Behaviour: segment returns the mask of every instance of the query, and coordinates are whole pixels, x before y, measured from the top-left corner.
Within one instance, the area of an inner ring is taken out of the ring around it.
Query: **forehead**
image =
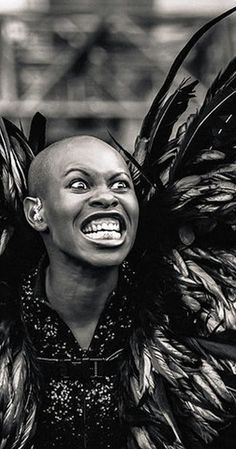
[[[114,149],[107,144],[101,141],[87,141],[83,142],[75,140],[75,141],[68,144],[62,144],[53,152],[51,164],[52,174],[57,177],[62,177],[69,171],[75,169],[85,168],[88,172],[93,173],[105,174],[109,172],[113,172],[124,171],[129,173],[129,171],[126,163],[120,154]]]

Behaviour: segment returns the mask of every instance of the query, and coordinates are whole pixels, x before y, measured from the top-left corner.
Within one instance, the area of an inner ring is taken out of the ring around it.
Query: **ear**
[[[43,232],[47,230],[47,224],[44,218],[44,214],[42,202],[41,202],[40,198],[30,197],[26,197],[23,203],[24,211],[26,219],[31,227],[37,231],[39,232]]]

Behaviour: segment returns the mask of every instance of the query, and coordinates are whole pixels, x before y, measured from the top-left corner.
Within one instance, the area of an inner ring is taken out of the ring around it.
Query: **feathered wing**
[[[149,159],[152,162],[157,161],[161,156],[169,142],[171,132],[176,121],[186,108],[189,100],[193,94],[193,92],[196,82],[191,83],[186,86],[186,82],[182,83],[174,94],[166,100],[172,83],[181,65],[193,47],[202,36],[214,25],[229,15],[236,11],[236,8],[234,7],[208,22],[199,29],[191,38],[176,57],[161,88],[155,97],[151,106],[143,121],[140,132],[135,144],[134,158],[150,172],[150,168]],[[143,184],[140,178],[141,190],[145,189],[145,181]],[[150,175],[153,173],[151,169]]]
[[[136,329],[130,341],[129,364],[124,363],[124,369],[131,373],[126,392],[130,408],[123,411],[135,429],[130,438],[130,447],[141,448],[201,448],[212,441],[236,413],[236,394],[227,384],[227,378],[235,374],[236,360],[235,346],[236,336],[236,217],[236,113],[235,109],[236,91],[236,62],[234,58],[223,73],[219,74],[208,92],[200,110],[179,127],[175,136],[171,136],[175,111],[175,98],[181,99],[181,104],[177,103],[175,119],[183,112],[192,95],[195,84],[182,84],[178,90],[157,107],[155,114],[148,114],[149,132],[138,138],[134,155],[143,170],[138,172],[137,163],[133,170],[134,180],[140,201],[141,220],[137,242],[131,262],[135,264],[138,296]],[[151,186],[142,175],[142,171],[150,181]]]
[[[25,336],[17,299],[18,295],[16,284],[22,271],[33,259],[27,249],[34,244],[34,239],[26,225],[23,215],[22,201],[27,191],[27,172],[34,155],[23,132],[7,119],[0,119],[0,169],[1,173],[0,182],[0,398],[1,410],[0,421],[1,449],[18,449],[30,447],[30,443],[34,430],[38,399],[38,382],[36,378],[36,369],[34,365],[32,349]]]

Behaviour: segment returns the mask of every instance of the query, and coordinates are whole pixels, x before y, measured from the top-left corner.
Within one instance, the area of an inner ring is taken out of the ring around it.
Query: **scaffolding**
[[[27,121],[38,109],[55,123],[65,122],[70,127],[70,121],[74,123],[73,128],[78,127],[78,119],[81,127],[94,127],[94,121],[103,120],[103,126],[108,122],[111,127],[121,132],[120,125],[125,121],[129,134],[131,121],[135,132],[148,107],[156,91],[160,86],[173,59],[186,40],[203,21],[201,17],[164,17],[152,12],[152,1],[144,14],[131,14],[119,8],[108,13],[104,3],[104,9],[96,13],[92,12],[68,13],[60,6],[60,13],[50,13],[0,15],[1,46],[0,95],[0,114],[16,120],[20,118]],[[205,86],[217,68],[234,54],[235,46],[235,36],[232,18],[218,26],[216,31],[212,31],[196,48],[191,57],[184,65],[176,81],[176,86],[184,78],[188,78],[192,75],[200,77],[199,92],[204,94]],[[204,72],[200,69],[204,63]]]

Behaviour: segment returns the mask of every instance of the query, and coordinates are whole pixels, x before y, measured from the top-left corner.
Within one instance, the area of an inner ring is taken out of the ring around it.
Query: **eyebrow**
[[[118,172],[114,174],[110,177],[110,181],[111,180],[121,175],[124,175],[131,179],[131,175],[129,173],[122,171],[120,172]]]
[[[73,167],[69,169],[64,173],[64,177],[65,177],[71,173],[74,172],[79,172],[88,177],[91,177],[91,173],[90,173],[84,169],[76,167]],[[120,171],[122,172],[117,172],[111,175],[109,179],[111,180],[121,175],[124,175],[131,179],[131,175],[128,173],[124,171]]]
[[[75,167],[74,169],[73,167],[65,171],[64,176],[65,177],[72,172],[80,172],[86,176],[90,176],[90,174],[85,170],[81,168]]]

